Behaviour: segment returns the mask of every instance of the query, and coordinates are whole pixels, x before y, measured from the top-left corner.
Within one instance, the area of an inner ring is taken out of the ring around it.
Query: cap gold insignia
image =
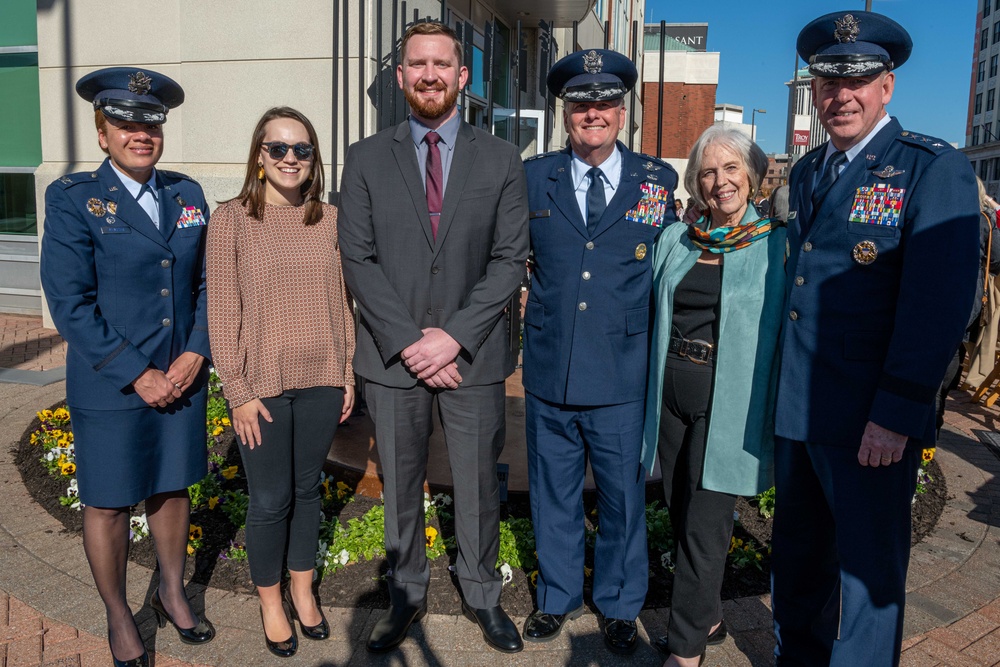
[[[893,165],[888,165],[881,171],[874,172],[876,176],[887,179],[896,176],[906,173],[905,170],[896,170]]]
[[[836,28],[833,35],[838,43],[855,43],[860,33],[859,25],[859,21],[854,18],[852,14],[846,14],[841,20],[835,20]]]
[[[852,254],[853,259],[859,264],[864,265],[870,265],[875,261],[878,255],[878,250],[874,242],[867,240],[859,242],[853,249]]]
[[[146,95],[150,92],[152,81],[151,77],[140,71],[138,71],[129,76],[128,91],[138,95]]]
[[[102,201],[96,198],[92,198],[87,201],[88,212],[97,217],[105,216],[106,210]]]
[[[643,260],[647,253],[647,248],[644,243],[640,243],[636,248],[635,253],[635,258],[638,260]]]
[[[585,73],[596,74],[601,72],[603,68],[603,63],[602,56],[594,50],[591,50],[583,56]]]
[[[106,207],[109,213],[110,213],[115,216],[117,210],[117,206],[116,202],[111,201],[113,202],[108,202],[106,203]]]

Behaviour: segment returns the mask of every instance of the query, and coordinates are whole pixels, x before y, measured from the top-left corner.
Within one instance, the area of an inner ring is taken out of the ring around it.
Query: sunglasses
[[[300,160],[306,161],[312,158],[314,150],[314,145],[306,143],[298,143],[291,146],[287,143],[276,141],[262,143],[268,154],[273,160],[282,160],[291,148],[295,157]]]

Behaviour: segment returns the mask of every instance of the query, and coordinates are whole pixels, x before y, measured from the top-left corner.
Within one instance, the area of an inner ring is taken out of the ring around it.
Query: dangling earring
[[[265,174],[262,163],[258,163],[258,171],[257,176],[258,180],[262,181],[265,180]]]

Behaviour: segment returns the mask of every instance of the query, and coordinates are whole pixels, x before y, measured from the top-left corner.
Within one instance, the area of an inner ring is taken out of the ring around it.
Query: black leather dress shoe
[[[565,622],[579,618],[584,612],[584,607],[582,606],[565,614],[550,614],[535,610],[525,621],[523,632],[523,638],[527,641],[541,643],[551,641],[558,637]]]
[[[487,644],[498,651],[506,653],[517,653],[523,649],[523,643],[515,625],[499,605],[488,609],[473,609],[463,601],[462,609],[465,616],[479,626]]]
[[[706,643],[709,646],[723,644],[728,635],[728,633],[725,621],[723,619],[717,629],[709,634]],[[652,645],[665,655],[669,655],[668,635],[664,635],[652,640]]]
[[[636,649],[638,633],[636,622],[632,620],[614,619],[606,618],[604,626],[604,637],[606,646],[614,653],[623,655],[632,653]]]
[[[390,605],[389,609],[375,625],[372,630],[366,644],[367,651],[375,653],[384,653],[394,649],[406,638],[408,630],[411,624],[423,618],[427,614],[426,602],[418,606],[400,606]]]

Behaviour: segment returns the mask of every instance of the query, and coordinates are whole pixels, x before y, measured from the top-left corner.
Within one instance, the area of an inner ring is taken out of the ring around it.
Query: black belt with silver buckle
[[[710,362],[714,359],[715,345],[706,341],[697,339],[693,340],[689,340],[678,336],[671,336],[668,349],[670,353],[674,353],[680,356],[685,357],[691,362],[699,364],[705,364]]]

